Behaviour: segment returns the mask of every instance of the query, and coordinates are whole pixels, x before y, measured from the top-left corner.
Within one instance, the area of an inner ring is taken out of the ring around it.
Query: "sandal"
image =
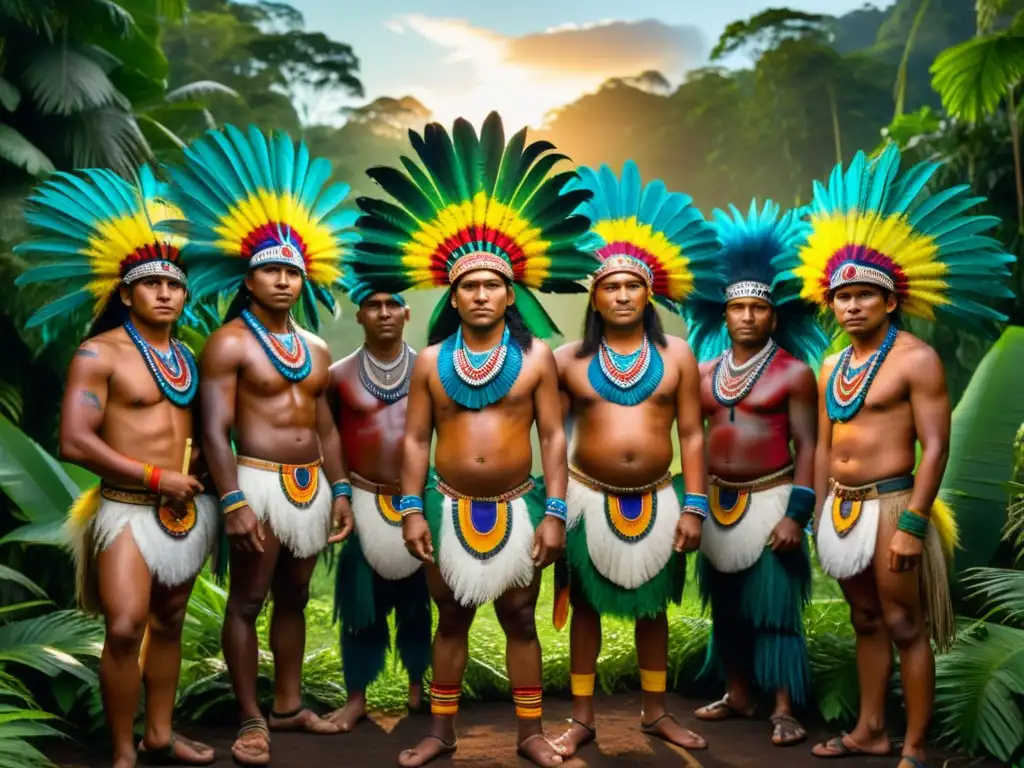
[[[643,734],[660,739],[668,743],[685,750],[702,750],[707,749],[707,744],[705,739],[698,734],[689,729],[684,729],[689,736],[704,743],[699,745],[689,745],[681,744],[670,739],[658,731],[654,730],[658,723],[668,718],[682,727],[677,718],[672,713],[665,713],[646,725],[641,719],[640,729]]]
[[[901,762],[905,762],[910,764],[911,768],[929,768],[926,764],[915,757],[907,755],[901,755]]]
[[[198,747],[206,747],[212,752],[208,759],[196,759],[192,760],[175,756],[174,750],[175,745],[179,739],[178,735],[172,732],[167,744],[160,747],[147,747],[144,742],[140,742],[137,748],[139,762],[144,765],[161,766],[205,766],[212,765],[217,759],[217,753],[205,745],[183,738],[181,740],[183,744],[187,744],[194,752],[202,751]]]
[[[702,707],[695,711],[695,716],[700,720],[707,722],[717,722],[732,719],[748,719],[753,717],[756,711],[752,706],[749,710],[745,711],[733,707],[730,701],[730,697],[727,693],[722,699]]]
[[[821,759],[839,759],[855,757],[875,757],[886,756],[890,752],[882,753],[878,753],[866,751],[855,746],[849,746],[842,739],[849,735],[846,731],[839,735],[817,744],[812,749],[812,754]],[[828,750],[830,754],[820,754],[813,750],[822,749]]]
[[[231,748],[232,756],[235,763],[244,766],[262,766],[269,765],[271,758],[270,751],[271,735],[266,721],[263,717],[249,718],[241,724],[234,743]],[[243,753],[245,760],[238,754]]]
[[[806,730],[793,716],[785,714],[780,714],[771,716],[770,721],[773,726],[772,742],[776,746],[782,747],[795,745],[803,742],[807,736]]]

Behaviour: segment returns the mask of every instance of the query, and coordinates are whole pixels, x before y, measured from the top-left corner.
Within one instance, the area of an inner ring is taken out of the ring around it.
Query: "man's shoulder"
[[[356,350],[334,362],[330,365],[329,370],[332,381],[338,381],[354,372],[359,353],[360,347]]]
[[[683,338],[665,333],[665,344],[663,350],[670,356],[681,361],[686,359],[690,359],[696,362],[696,357],[689,343]]]
[[[908,373],[934,372],[937,365],[941,369],[941,359],[937,351],[930,345],[918,337],[906,331],[901,331],[893,345],[893,351],[898,353],[901,368]]]
[[[110,368],[115,361],[125,353],[126,347],[132,343],[123,329],[119,327],[91,337],[83,341],[76,350],[72,359],[72,366],[82,369],[95,370]]]
[[[791,354],[780,347],[776,353],[773,367],[777,366],[779,370],[786,373],[786,375],[796,377],[803,377],[809,374],[813,375],[813,370],[807,363]]]
[[[249,340],[254,338],[245,325],[238,319],[234,319],[220,326],[209,335],[203,348],[202,357],[206,360],[211,360],[215,354],[218,359],[235,354],[243,354]]]

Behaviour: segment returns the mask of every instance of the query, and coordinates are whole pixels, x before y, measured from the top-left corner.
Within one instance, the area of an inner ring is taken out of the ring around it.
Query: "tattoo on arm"
[[[84,357],[88,357],[93,358],[98,357],[98,353],[90,347],[86,346],[81,346],[75,351],[75,356]]]
[[[98,396],[93,392],[89,390],[80,390],[82,402],[98,410],[102,410],[102,405]]]

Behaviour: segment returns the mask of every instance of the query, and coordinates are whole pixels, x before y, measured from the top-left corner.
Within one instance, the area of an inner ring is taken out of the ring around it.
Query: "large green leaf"
[[[60,465],[39,446],[6,418],[0,415],[0,488],[32,522],[62,520],[74,500],[73,483],[66,475]]]
[[[0,539],[0,546],[10,543],[16,543],[60,547],[65,546],[67,542],[63,530],[63,521],[59,519],[40,522],[24,524],[15,528]]]
[[[0,161],[6,161],[24,170],[34,176],[42,176],[53,172],[55,167],[50,159],[40,150],[20,133],[10,126],[0,123]]]
[[[45,115],[53,114],[65,116],[109,106],[119,106],[127,110],[129,104],[108,77],[109,66],[97,61],[97,57],[69,45],[58,45],[37,49],[23,71],[22,80],[38,111]]]
[[[940,95],[944,107],[949,114],[974,122],[979,121],[996,110],[1009,89],[1019,83],[1024,76],[1024,37],[1009,32],[973,38],[945,50],[937,56],[931,68],[933,89]]]
[[[941,498],[954,509],[960,529],[961,549],[956,552],[956,570],[988,565],[999,545],[1005,520],[1008,497],[1006,484],[1012,477],[1014,436],[1024,419],[1024,399],[1020,394],[1020,372],[1024,370],[1024,327],[1010,326],[981,361],[953,414],[949,457],[940,492]]]

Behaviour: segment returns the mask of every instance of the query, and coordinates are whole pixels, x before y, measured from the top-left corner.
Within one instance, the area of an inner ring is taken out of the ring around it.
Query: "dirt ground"
[[[685,768],[757,767],[762,768],[823,768],[827,762],[811,755],[810,745],[831,734],[815,724],[807,724],[811,735],[805,744],[777,749],[770,742],[771,726],[764,720],[700,723],[691,712],[706,703],[673,697],[672,709],[682,723],[707,738],[709,749],[687,753],[638,733],[639,696],[623,694],[599,699],[597,720],[598,742],[585,747],[576,758],[563,764],[570,768],[624,768],[628,766],[674,766]],[[357,768],[392,768],[401,749],[414,746],[426,731],[428,716],[399,717],[374,715],[350,734],[331,736],[273,733],[273,768],[312,768],[346,766]],[[511,704],[471,702],[460,711],[459,749],[453,758],[439,760],[431,765],[500,768],[530,765],[515,756],[515,732]],[[219,754],[218,767],[232,765],[230,748],[235,732],[226,728],[195,727],[181,729],[184,734],[215,747]],[[97,768],[110,764],[102,755],[85,755],[66,748],[49,755],[62,768]],[[929,760],[929,768],[996,768],[997,764],[933,752]],[[549,732],[558,734],[570,712],[569,701],[545,700],[545,719]],[[890,758],[851,758],[840,761],[843,768],[895,768],[898,764],[897,749]]]

